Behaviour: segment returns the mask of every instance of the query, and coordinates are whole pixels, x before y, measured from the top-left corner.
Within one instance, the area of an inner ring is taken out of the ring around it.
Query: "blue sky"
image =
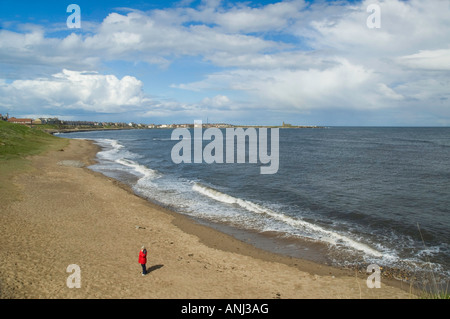
[[[218,0],[144,1],[88,1],[82,0],[60,1],[0,1],[0,112],[25,117],[57,117],[76,120],[129,121],[148,123],[192,123],[197,119],[238,124],[279,124],[283,121],[299,125],[450,126],[450,0],[315,1],[294,0],[276,1],[222,1]],[[70,29],[67,25],[67,6],[73,3],[81,7],[81,29]],[[380,28],[370,28],[366,20],[375,12],[367,10],[370,4],[378,4]]]

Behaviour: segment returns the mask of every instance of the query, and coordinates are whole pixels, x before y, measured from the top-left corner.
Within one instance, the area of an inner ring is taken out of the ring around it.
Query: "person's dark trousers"
[[[147,273],[146,264],[141,264],[142,268],[142,274],[146,275]]]

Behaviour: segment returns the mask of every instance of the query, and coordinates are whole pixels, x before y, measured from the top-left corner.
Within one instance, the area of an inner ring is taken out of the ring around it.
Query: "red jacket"
[[[142,249],[139,253],[139,263],[142,264],[146,264],[147,262],[147,250],[142,251]]]

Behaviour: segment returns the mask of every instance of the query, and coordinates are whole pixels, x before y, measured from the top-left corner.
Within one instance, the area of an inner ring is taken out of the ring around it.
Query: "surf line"
[[[248,162],[253,164],[258,163],[258,158],[260,163],[267,166],[260,166],[260,174],[277,174],[279,167],[279,128],[270,128],[270,156],[268,153],[268,136],[267,128],[261,128],[257,129],[252,127],[246,129],[240,128],[225,128],[225,157],[224,154],[224,137],[221,129],[213,127],[203,130],[202,120],[194,120],[193,139],[190,131],[186,128],[180,128],[174,129],[171,136],[171,140],[180,140],[177,144],[172,147],[171,154],[171,159],[175,164],[186,163],[192,163],[193,156],[193,163],[236,163],[246,163],[246,144],[248,147]],[[203,141],[211,141],[206,145],[203,149]],[[246,142],[246,137],[248,137],[248,144]],[[192,147],[194,152],[192,157]]]

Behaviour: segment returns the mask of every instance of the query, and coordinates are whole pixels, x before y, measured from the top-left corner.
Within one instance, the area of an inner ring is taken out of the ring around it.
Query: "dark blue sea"
[[[157,129],[83,132],[64,134],[59,136],[92,140],[103,148],[97,155],[98,162],[91,169],[129,184],[138,195],[207,224],[213,225],[261,248],[329,264],[348,267],[355,264],[366,265],[372,264],[404,270],[414,274],[431,273],[446,281],[450,275],[450,128],[328,127],[312,129],[279,129],[279,168],[276,174],[260,175],[260,163],[185,163],[175,164],[171,157],[171,149],[180,141],[171,139],[172,129]],[[210,142],[203,140],[203,147]]]

